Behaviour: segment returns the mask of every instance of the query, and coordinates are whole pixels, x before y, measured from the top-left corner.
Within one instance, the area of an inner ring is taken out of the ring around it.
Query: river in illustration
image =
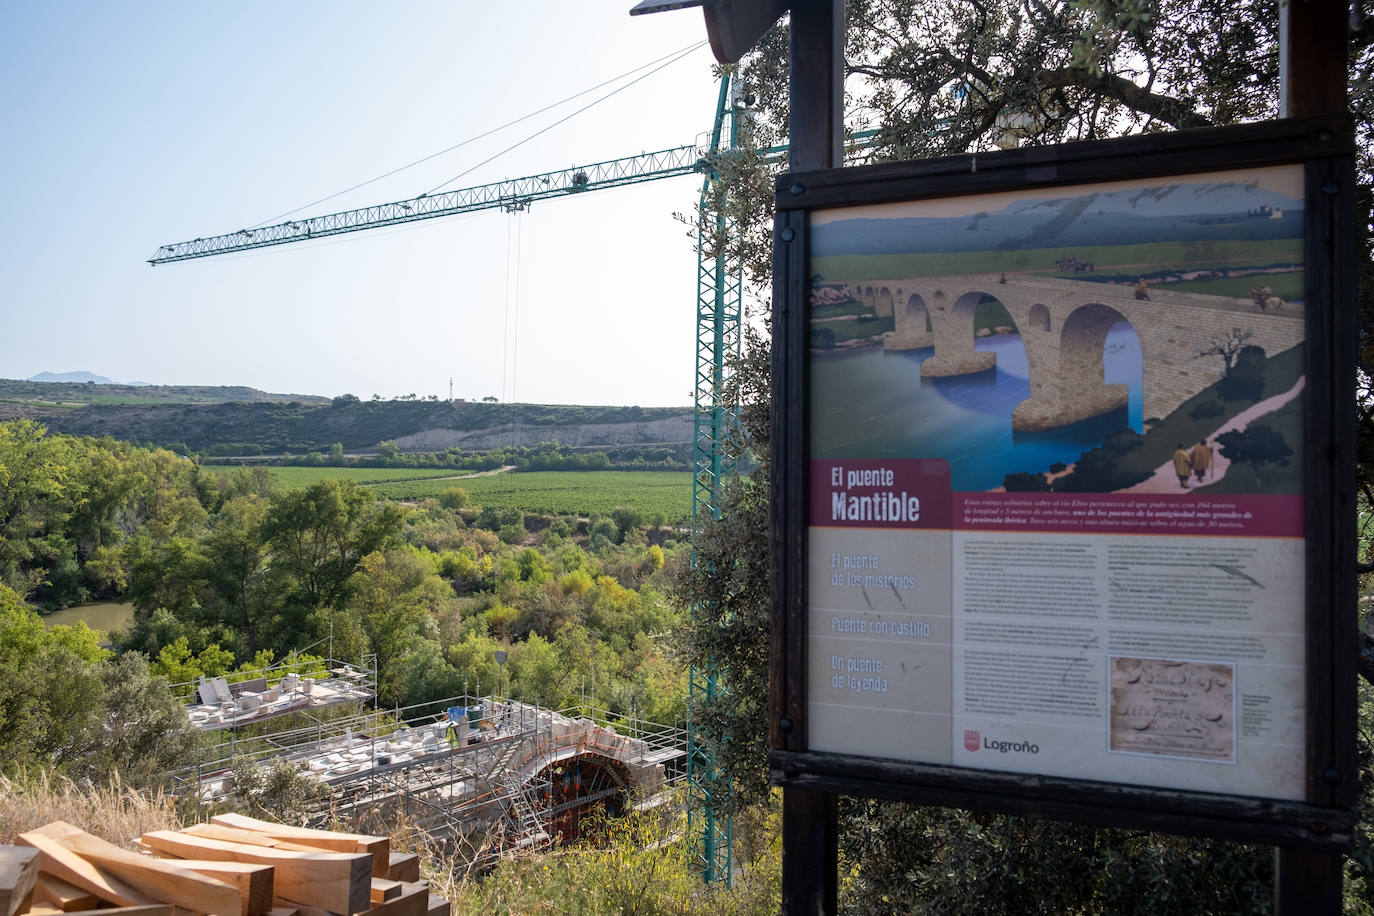
[[[827,443],[824,452],[813,452],[813,457],[888,458],[945,458],[951,463],[953,491],[974,491],[1000,488],[1008,472],[1043,472],[1056,463],[1070,464],[1113,432],[1128,427],[1142,432],[1142,358],[1138,338],[1129,324],[1122,321],[1110,330],[1104,348],[1104,382],[1130,385],[1128,407],[1059,429],[1040,433],[1012,432],[1011,412],[1030,393],[1026,355],[1018,335],[993,336],[976,341],[976,349],[997,353],[997,368],[971,375],[937,379],[920,377],[920,364],[934,353],[932,348],[904,351],[884,351],[880,346],[815,356],[811,359],[812,443]]]

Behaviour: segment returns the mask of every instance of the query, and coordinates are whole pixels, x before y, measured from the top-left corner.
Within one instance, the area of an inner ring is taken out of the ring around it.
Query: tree
[[[341,609],[351,595],[351,580],[364,556],[399,543],[403,516],[401,508],[392,503],[379,504],[374,493],[345,479],[326,479],[302,489],[285,492],[273,498],[262,523],[261,534],[270,549],[272,568],[284,578],[283,627],[275,647],[285,653],[302,635],[306,614],[321,608]]]
[[[446,509],[455,510],[466,506],[469,498],[467,493],[464,489],[455,486],[447,488],[439,495],[438,499],[439,505]]]
[[[248,652],[255,652],[262,647],[279,606],[277,599],[281,578],[267,562],[268,548],[261,534],[270,503],[252,494],[228,500],[222,506],[201,538],[200,553],[205,559],[203,570],[205,593],[201,617],[209,622],[220,623],[241,637]]]
[[[408,704],[415,701],[399,684],[394,668],[397,660],[414,649],[417,642],[434,641],[437,655],[437,630],[432,619],[452,595],[451,589],[434,572],[433,564],[410,550],[401,548],[385,552],[375,551],[362,558],[353,579],[348,607],[356,617],[372,651],[376,654],[380,693],[388,702]]]
[[[14,591],[0,584],[0,772],[14,773],[27,766],[54,767],[75,777],[102,778],[115,768],[134,785],[148,785],[173,766],[195,764],[202,743],[164,682],[150,679],[147,663],[136,653],[115,658],[98,644],[99,635],[84,625],[48,628]]]
[[[60,437],[47,437],[45,428],[30,419],[0,424],[0,584],[9,585],[22,595],[27,595],[46,581],[49,568],[67,547],[59,529],[71,513],[73,504],[79,493],[72,466],[74,456],[67,439]]]
[[[769,575],[768,530],[770,467],[765,457],[753,474],[728,481],[722,488],[719,517],[707,520],[695,543],[696,559],[678,586],[679,596],[693,607],[692,623],[680,632],[681,652],[692,665],[716,672],[723,689],[693,710],[697,738],[705,744],[732,785],[731,805],[738,808],[767,799]],[[731,382],[724,396],[736,406],[740,433],[735,449],[767,457],[769,438],[768,393],[768,348],[762,337],[750,328],[742,356],[732,362]]]

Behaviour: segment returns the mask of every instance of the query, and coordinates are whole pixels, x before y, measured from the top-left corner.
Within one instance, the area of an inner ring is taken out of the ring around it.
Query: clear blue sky
[[[492,128],[705,38],[697,10],[630,18],[631,0],[512,0],[506,3],[245,2],[184,4],[61,1],[4,4],[0,37],[0,190],[0,377],[25,378],[41,371],[90,370],[117,380],[173,384],[244,384],[271,391],[316,394],[447,396],[451,376],[456,397],[502,396],[532,402],[661,405],[690,404],[696,264],[690,241],[671,213],[693,208],[700,182],[689,177],[542,203],[520,216],[491,212],[239,255],[150,268],[145,262],[159,245],[253,226]],[[691,143],[708,131],[716,94],[709,50],[704,48],[459,181],[454,188]],[[603,92],[301,213],[308,215],[410,197],[431,189]],[[518,347],[507,348],[507,304],[518,311]]]

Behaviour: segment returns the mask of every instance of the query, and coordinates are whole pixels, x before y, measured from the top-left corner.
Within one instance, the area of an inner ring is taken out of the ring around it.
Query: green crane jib
[[[435,194],[421,194],[415,198],[323,215],[161,246],[147,262],[154,265],[286,244],[489,209],[523,210],[536,201],[690,174],[708,174],[711,170],[705,159],[707,151],[694,145],[680,147]]]

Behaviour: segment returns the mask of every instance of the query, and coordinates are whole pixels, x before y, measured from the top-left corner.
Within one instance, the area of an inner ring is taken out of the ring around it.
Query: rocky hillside
[[[584,447],[689,442],[692,437],[692,408],[597,407],[428,401],[363,401],[346,396],[322,403],[245,401],[210,404],[87,404],[79,406],[9,402],[0,406],[0,420],[25,415],[39,420],[51,430],[74,435],[103,436],[213,455],[241,455],[328,452],[336,442],[349,452],[370,451],[383,441],[394,441],[402,451],[441,451],[453,447],[476,451],[500,446],[529,445],[551,440]]]

